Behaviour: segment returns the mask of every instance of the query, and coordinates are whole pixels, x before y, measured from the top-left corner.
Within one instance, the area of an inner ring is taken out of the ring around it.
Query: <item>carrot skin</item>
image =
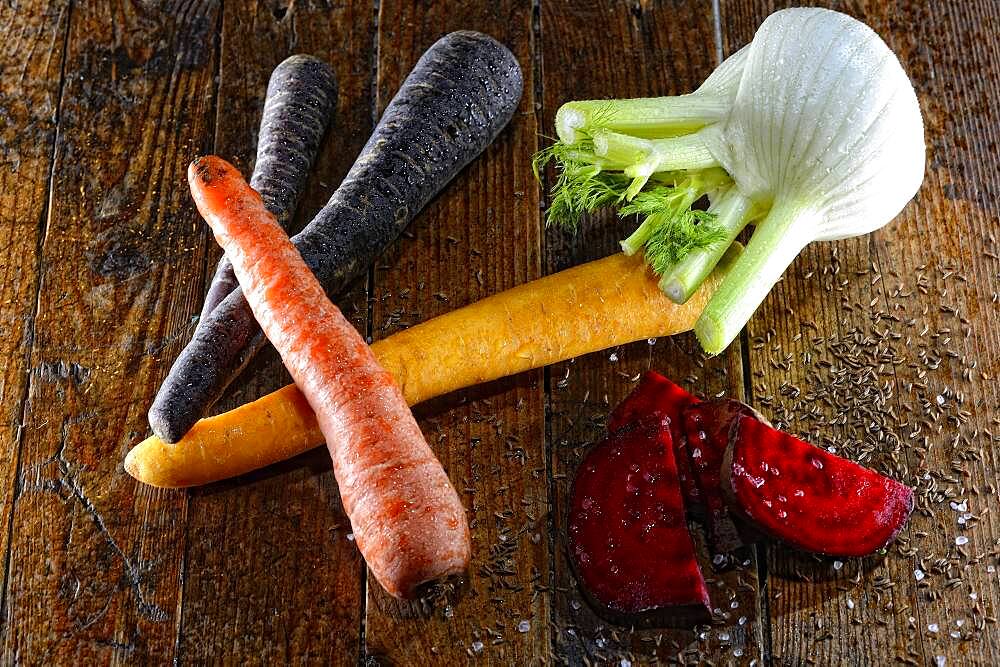
[[[450,180],[486,148],[514,115],[524,84],[517,60],[507,48],[484,34],[461,30],[442,37],[425,52],[395,96],[343,182],[319,214],[293,240],[304,260],[330,295],[337,295],[351,280],[363,273],[414,217]],[[212,405],[265,341],[239,289],[229,294],[208,317],[174,363],[149,410],[149,422],[155,434],[170,442],[177,442]]]
[[[727,268],[724,262],[687,304],[679,307],[663,295],[641,257],[619,254],[579,266],[518,286],[375,342],[371,349],[383,367],[395,376],[407,402],[411,405],[458,389],[626,343],[689,331]],[[311,409],[293,384],[223,414],[201,420],[179,444],[169,444],[154,435],[134,447],[126,459],[125,469],[140,481],[160,487],[183,487],[204,484],[239,475],[294,456],[320,444],[323,438]]]
[[[194,161],[187,174],[195,202],[231,261],[252,311],[312,409],[328,446],[345,511],[350,520],[357,544],[375,578],[392,596],[413,597],[424,583],[464,572],[470,560],[471,542],[464,508],[445,471],[429,447],[391,374],[381,367],[361,336],[324,294],[323,288],[259,197],[231,165],[213,155]]]
[[[255,163],[250,186],[259,193],[265,205],[283,228],[287,229],[295,211],[320,143],[335,109],[337,97],[337,83],[335,74],[328,64],[314,56],[298,54],[288,57],[276,66],[269,79],[259,130]],[[220,302],[239,286],[229,262],[224,256],[218,264],[206,294],[199,320],[199,327]]]

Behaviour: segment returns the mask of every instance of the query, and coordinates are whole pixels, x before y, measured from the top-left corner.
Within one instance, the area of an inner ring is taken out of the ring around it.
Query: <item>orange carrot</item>
[[[360,550],[376,579],[392,596],[413,597],[422,584],[465,571],[472,551],[465,510],[445,471],[428,446],[392,375],[382,368],[360,335],[326,296],[320,284],[270,212],[233,166],[211,155],[194,161],[187,174],[194,200],[230,261],[252,311],[314,412],[329,449],[343,504]]]
[[[685,305],[676,305],[659,290],[656,278],[640,256],[612,255],[521,285],[394,334],[371,345],[377,360],[396,378],[409,405],[461,388],[615,346],[690,330],[738,249],[734,245],[728,257]],[[159,487],[181,487],[205,484],[241,474],[284,460],[319,445],[323,438],[310,407],[295,385],[291,385],[226,413],[200,420],[177,444],[170,444],[153,435],[134,447],[125,460],[125,469],[139,481]]]

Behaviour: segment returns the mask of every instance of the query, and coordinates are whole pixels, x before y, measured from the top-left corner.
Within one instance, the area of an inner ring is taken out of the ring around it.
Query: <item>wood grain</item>
[[[962,526],[951,503],[965,503],[975,516],[996,503],[997,467],[988,432],[1000,431],[995,376],[1000,357],[995,323],[998,261],[992,258],[998,186],[996,144],[998,121],[992,99],[1000,82],[996,43],[997,7],[991,3],[855,2],[829,4],[868,23],[888,41],[916,86],[925,117],[928,158],[927,177],[919,195],[893,224],[871,236],[809,247],[750,324],[753,398],[785,426],[919,488],[918,510],[905,533],[884,560],[870,559],[842,564],[803,558],[778,547],[771,551],[771,606],[775,664],[886,664],[892,661],[932,664],[938,655],[949,664],[997,664],[997,625],[985,622],[996,601],[998,578],[986,569],[996,562],[998,527],[992,512]],[[749,39],[755,26],[777,7],[770,3],[725,1],[722,6],[723,30],[730,51]],[[965,547],[955,545],[959,535],[969,539]]]
[[[422,428],[467,505],[473,541],[473,562],[467,588],[451,600],[428,606],[391,601],[369,577],[365,638],[367,651],[385,662],[403,663],[457,664],[475,658],[503,664],[530,664],[548,651],[548,598],[539,591],[547,576],[546,535],[547,488],[543,445],[543,389],[538,372],[534,372],[439,400],[418,410]],[[378,92],[379,108],[384,107],[421,53],[442,35],[456,29],[474,29],[490,34],[509,47],[521,62],[526,86],[521,106],[507,130],[412,223],[409,232],[374,270],[372,337],[381,338],[402,326],[435,316],[538,276],[540,267],[537,187],[531,178],[530,159],[536,147],[531,40],[531,3],[518,0],[485,3],[421,5],[384,1],[380,4]]]
[[[201,234],[187,201],[184,174],[189,154],[205,149],[213,118],[217,4],[204,3],[138,7],[128,3],[82,4],[72,7],[47,221],[41,247],[42,269],[33,337],[29,340],[31,361],[17,497],[14,507],[4,648],[6,659],[58,664],[77,664],[159,660],[173,656],[179,570],[183,552],[183,497],[137,486],[120,468],[128,447],[145,433],[144,413],[162,366],[158,351],[185,323],[186,304],[196,304],[198,281],[186,279]]]
[[[323,449],[258,474],[186,493],[139,487],[119,466],[127,448],[148,433],[144,416],[153,392],[189,335],[218,251],[190,203],[183,172],[192,156],[213,149],[250,172],[267,76],[291,52],[314,53],[334,63],[342,87],[338,111],[297,218],[303,224],[325,202],[364,142],[378,113],[424,49],[449,29],[482,29],[511,46],[525,68],[526,95],[512,126],[432,204],[365,280],[339,301],[358,327],[376,338],[540,275],[609,254],[630,224],[602,214],[587,221],[577,236],[541,230],[540,192],[528,166],[560,103],[575,98],[687,93],[783,3],[769,0],[718,0],[656,0],[604,3],[506,0],[466,3],[176,0],[162,5],[28,0],[0,5],[0,511],[0,546],[7,556],[0,623],[0,662],[37,664],[187,663],[395,663],[682,662],[798,664],[1000,664],[1000,519],[996,511],[1000,472],[1000,247],[996,225],[1000,195],[1000,7],[993,1],[830,0],[822,4],[868,21],[899,55],[918,91],[926,123],[929,168],[923,190],[892,225],[871,236],[807,248],[750,324],[744,346],[705,360],[691,335],[630,345],[436,400],[418,409],[422,427],[469,506],[477,555],[467,587],[430,604],[400,604],[365,578]],[[601,438],[606,414],[646,368],[658,369],[698,394],[742,397],[789,429],[919,487],[919,506],[911,524],[885,557],[840,563],[803,557],[772,543],[742,556],[735,569],[714,576],[701,549],[720,623],[704,630],[631,631],[602,622],[580,597],[560,542],[572,471],[587,445]],[[246,402],[288,380],[273,352],[265,352],[236,383],[218,409]]]
[[[212,662],[236,655],[249,655],[265,663],[309,662],[356,664],[361,620],[361,559],[352,541],[325,447],[276,469],[192,492],[189,511],[180,651],[185,662]],[[350,2],[337,4],[263,2],[250,4],[226,3],[222,23],[222,46],[215,151],[224,157],[233,157],[246,175],[252,171],[258,126],[269,74],[282,59],[296,53],[311,53],[331,63],[336,71],[340,90],[337,113],[323,143],[296,218],[298,229],[324,205],[366,140],[371,127],[373,16],[370,3]],[[218,410],[237,406],[286,384],[290,379],[270,346],[234,384]],[[365,287],[363,283],[337,302],[362,332],[366,326]],[[213,270],[218,251],[215,247],[207,266]]]
[[[549,448],[554,479],[554,525],[552,539],[554,562],[556,653],[563,662],[576,663],[580,661],[721,660],[747,662],[762,655],[762,630],[757,621],[756,553],[751,549],[735,558],[735,567],[713,577],[710,556],[702,543],[698,554],[708,576],[712,577],[710,593],[718,614],[717,627],[710,630],[655,630],[628,632],[605,622],[592,611],[577,588],[562,544],[573,471],[589,445],[603,438],[606,414],[633,388],[641,373],[652,367],[703,397],[724,396],[743,398],[742,363],[738,344],[716,359],[705,358],[692,334],[642,342],[552,366],[549,372],[550,403]],[[553,118],[560,104],[573,99],[655,96],[691,92],[717,65],[712,7],[703,2],[662,2],[604,5],[546,1],[542,6],[544,133],[552,134]],[[546,238],[546,262],[549,272],[619,251],[618,243],[635,221],[620,222],[613,214],[594,215],[575,237],[551,228]]]
[[[3,490],[0,496],[0,514],[4,522],[0,534],[0,553],[4,553],[2,619],[7,619],[7,581],[10,568],[8,540],[14,501],[18,487],[20,445],[27,434],[22,424],[32,360],[31,351],[41,272],[41,245],[48,217],[47,193],[55,139],[65,41],[69,16],[68,2],[46,3],[39,2],[23,13],[10,6],[0,7],[1,38],[0,59],[5,65],[0,71],[0,106],[4,110],[4,122],[0,126],[0,239],[0,303],[0,478]]]

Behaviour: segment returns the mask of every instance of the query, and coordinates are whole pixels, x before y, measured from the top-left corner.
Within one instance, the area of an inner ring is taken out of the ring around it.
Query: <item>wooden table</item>
[[[609,215],[595,217],[574,237],[542,226],[543,189],[532,179],[529,163],[561,102],[576,98],[673,94],[692,90],[724,56],[746,43],[775,3],[754,0],[589,2],[502,0],[476,4],[284,0],[146,3],[15,0],[0,5],[0,408],[1,552],[5,554],[0,662],[81,664],[138,662],[357,663],[368,659],[399,664],[710,661],[716,664],[1000,664],[997,486],[1000,432],[1000,247],[995,234],[1000,198],[1000,7],[995,1],[831,2],[873,26],[899,55],[919,93],[927,127],[928,161],[924,188],[893,225],[871,236],[808,247],[727,354],[708,360],[690,335],[629,345],[499,382],[420,408],[421,424],[468,505],[476,553],[468,590],[452,603],[405,604],[389,599],[368,579],[352,541],[324,449],[243,478],[185,493],[137,485],[122,469],[123,455],[148,432],[144,414],[161,379],[188,338],[218,251],[190,203],[183,170],[198,153],[217,152],[250,171],[265,82],[272,68],[291,52],[317,53],[335,65],[341,88],[339,108],[298,218],[307,221],[336,187],[387,102],[422,51],[447,30],[472,27],[509,44],[524,66],[526,85],[520,112],[495,144],[418,217],[407,234],[340,303],[361,329],[377,337],[530,279],[614,251],[625,226]],[[841,562],[808,558],[767,542],[741,555],[734,569],[712,576],[719,623],[702,631],[630,631],[601,622],[582,601],[560,545],[570,474],[586,445],[600,438],[604,416],[647,368],[657,368],[696,392],[745,399],[785,427],[919,486],[919,510],[886,558]],[[220,407],[233,407],[288,381],[272,352],[245,373]]]

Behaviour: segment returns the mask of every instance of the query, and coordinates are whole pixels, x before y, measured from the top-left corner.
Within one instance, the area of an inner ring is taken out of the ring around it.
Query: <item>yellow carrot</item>
[[[615,255],[532,281],[415,326],[371,345],[379,363],[395,377],[410,406],[455,390],[629,342],[679,333],[691,329],[739,247],[736,243],[717,270],[685,305],[676,305],[663,294],[641,256]],[[151,437],[136,445],[127,456],[124,467],[135,479],[159,487],[182,487],[203,484],[245,473],[294,456],[324,442],[311,408],[293,384],[224,414],[200,420],[176,445]]]

